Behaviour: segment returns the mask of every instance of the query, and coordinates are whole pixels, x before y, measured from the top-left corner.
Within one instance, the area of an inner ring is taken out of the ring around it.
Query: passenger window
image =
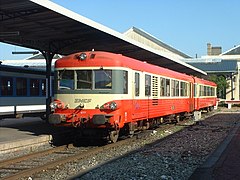
[[[1,83],[1,95],[4,96],[12,96],[13,94],[13,79],[10,77],[2,77],[0,80],[1,80],[0,85]]]
[[[139,90],[140,90],[139,86],[140,88],[140,77],[139,73],[135,73],[135,96],[139,96],[140,92]]]
[[[166,96],[170,96],[170,79],[166,79]]]
[[[16,92],[17,96],[27,96],[27,79],[23,78],[16,78]]]
[[[123,93],[126,94],[128,93],[128,72],[127,71],[123,71],[123,80],[124,78],[123,87]]]
[[[176,80],[175,83],[176,96],[179,96],[179,81]]]
[[[165,96],[166,92],[165,94],[165,85],[166,79],[164,78],[160,78],[160,96]]]
[[[180,85],[180,96],[188,96],[188,84],[185,82],[181,82]]]
[[[42,79],[41,86],[41,95],[44,96],[46,95],[46,80],[44,79]]]
[[[30,96],[39,96],[39,80],[37,79],[30,79]]]
[[[151,76],[149,75],[145,75],[145,94],[146,96],[150,96],[151,94]]]
[[[171,96],[176,96],[176,84],[175,86],[176,81],[175,80],[171,80]]]

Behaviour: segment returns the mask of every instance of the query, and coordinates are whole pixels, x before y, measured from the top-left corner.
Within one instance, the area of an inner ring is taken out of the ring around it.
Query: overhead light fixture
[[[15,31],[11,32],[7,31],[8,32],[0,32],[0,37],[14,36],[19,36],[20,34],[20,32],[19,31]]]

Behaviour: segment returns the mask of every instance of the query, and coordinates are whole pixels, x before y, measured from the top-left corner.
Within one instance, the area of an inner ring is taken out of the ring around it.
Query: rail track
[[[107,151],[110,149],[129,143],[129,139],[125,139],[113,144],[109,144],[104,146],[98,147],[73,147],[73,144],[56,147],[51,149],[38,152],[7,160],[0,161],[0,178],[5,180],[10,179],[19,179],[30,176],[35,173],[36,173],[52,168],[54,168],[63,164],[74,161],[83,159],[95,154],[100,153],[103,151]]]
[[[12,159],[8,160],[0,161],[0,179],[19,179],[23,178],[30,177],[34,174],[38,176],[45,171],[49,169],[55,169],[56,167],[60,167],[65,164],[83,160],[90,157],[94,157],[94,155],[107,152],[113,150],[117,151],[118,147],[126,145],[130,145],[134,143],[134,141],[153,135],[154,131],[153,130],[149,131],[149,130],[138,134],[131,138],[124,139],[113,144],[109,144],[104,146],[98,147],[80,147],[76,148],[71,144],[57,147],[47,150],[30,154]],[[190,125],[193,124],[193,120],[185,120],[180,122],[179,122],[177,126],[173,124],[166,124],[159,127],[156,131],[162,131],[166,136],[173,133],[183,129],[186,124]],[[76,173],[83,174],[88,171],[94,165],[88,168],[84,168]],[[119,152],[120,156],[124,155],[124,152]],[[108,161],[116,157],[112,157],[106,161]],[[170,134],[167,130],[172,129]]]

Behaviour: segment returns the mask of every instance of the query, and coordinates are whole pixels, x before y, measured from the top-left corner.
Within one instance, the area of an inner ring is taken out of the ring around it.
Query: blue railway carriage
[[[0,65],[0,119],[13,117],[17,117],[29,116],[33,117],[38,116],[44,119],[46,112],[46,71],[23,67],[10,66],[4,65]]]

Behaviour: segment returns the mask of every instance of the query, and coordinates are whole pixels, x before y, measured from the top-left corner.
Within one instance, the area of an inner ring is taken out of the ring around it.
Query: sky
[[[90,0],[86,1],[74,0],[52,0],[56,3],[81,15],[121,33],[126,31],[133,26],[137,28],[141,29],[155,37],[161,41],[186,54],[193,57],[206,55],[207,51],[207,43],[211,43],[214,46],[221,46],[223,52],[227,51],[235,46],[240,44],[240,0],[120,0],[116,1],[108,0]],[[0,59],[21,59],[30,55],[12,55],[12,51],[25,51],[20,47],[0,43]]]

